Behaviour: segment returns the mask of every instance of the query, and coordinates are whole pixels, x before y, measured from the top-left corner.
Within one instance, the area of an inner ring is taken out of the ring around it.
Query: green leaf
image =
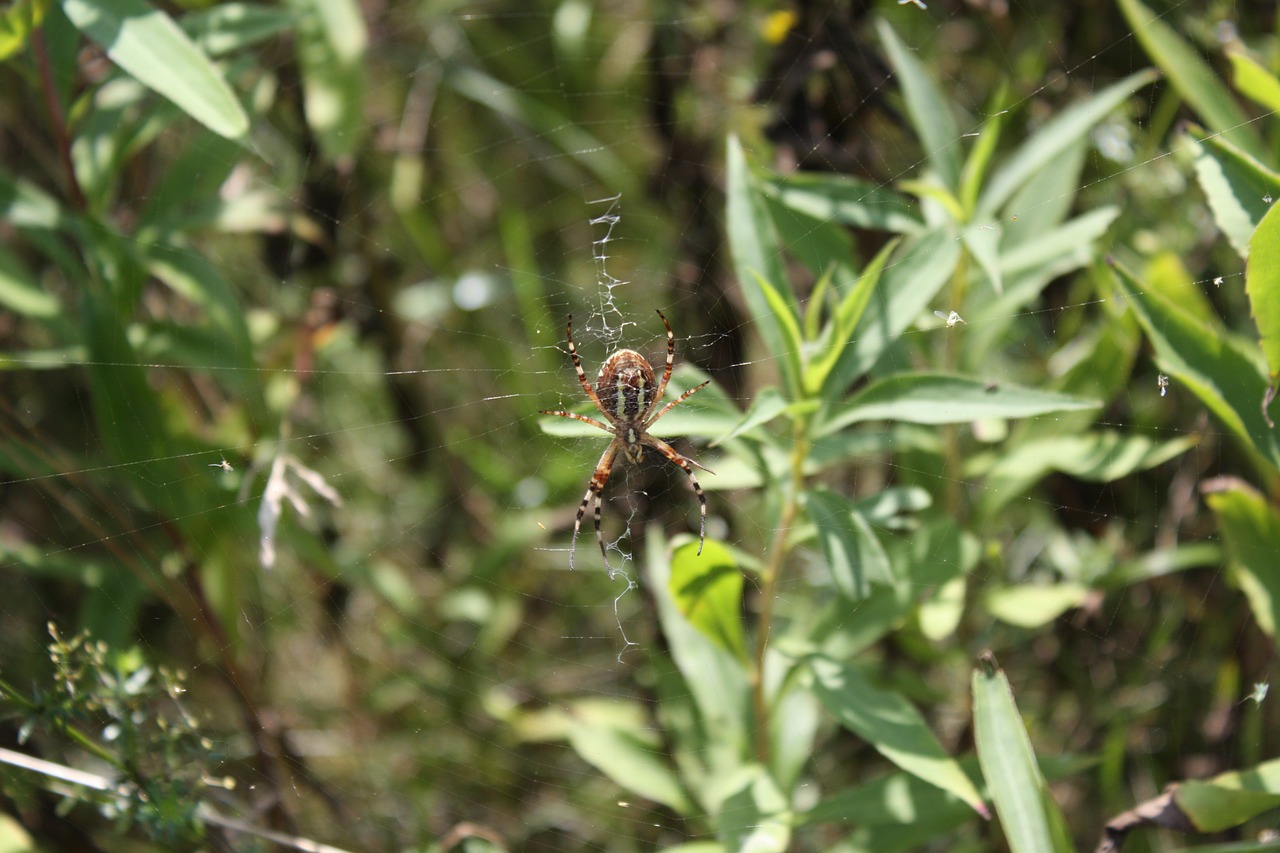
[[[1028,629],[1040,628],[1056,619],[1068,610],[1082,606],[1089,593],[1089,588],[1082,584],[1062,582],[1049,585],[1028,585],[994,588],[987,591],[984,597],[984,606],[993,616],[1009,624]]]
[[[790,842],[793,816],[787,806],[786,799],[763,766],[752,764],[718,784],[728,789],[727,795],[723,797],[718,817],[718,836],[727,851],[742,853],[782,853],[787,850]]]
[[[818,433],[824,435],[854,423],[875,420],[895,420],[923,424],[963,423],[983,418],[1008,418],[1031,417],[1055,412],[1084,410],[1099,407],[1096,401],[1002,383],[995,385],[966,377],[945,374],[903,373],[875,382],[832,411]]]
[[[1053,435],[1021,441],[1000,455],[986,472],[985,489],[981,502],[983,515],[990,517],[1051,471],[1060,471],[1090,482],[1114,482],[1140,470],[1146,470],[1178,456],[1197,444],[1194,435],[1162,443],[1143,435],[1126,436],[1113,430],[1093,433]]]
[[[1250,240],[1257,226],[1272,207],[1265,199],[1280,197],[1280,176],[1219,136],[1193,130],[1190,135],[1196,140],[1194,166],[1197,178],[1213,212],[1215,222],[1241,258],[1248,258]]]
[[[471,65],[449,65],[441,81],[460,95],[506,119],[532,130],[540,140],[553,145],[615,192],[627,198],[639,195],[633,171],[615,152],[615,148],[586,131],[581,125],[545,103]]]
[[[1280,462],[1280,451],[1275,434],[1266,424],[1261,407],[1268,386],[1263,365],[1255,348],[1211,326],[1158,293],[1143,287],[1122,265],[1114,264],[1112,270],[1117,287],[1127,298],[1145,332],[1154,345],[1161,370],[1190,390],[1222,421],[1250,452],[1258,454],[1257,461],[1274,469]]]
[[[773,352],[782,369],[785,389],[790,400],[799,400],[803,398],[799,381],[802,371],[802,356],[805,346],[794,303],[789,302],[775,286],[752,270],[752,277],[782,335],[784,349]],[[744,289],[749,289],[744,282]]]
[[[682,616],[706,637],[745,662],[747,657],[742,621],[742,574],[727,548],[713,540],[706,542],[699,557],[697,544],[692,542],[676,549],[672,559],[669,586],[672,598]]]
[[[743,150],[737,138],[731,135],[727,143],[727,230],[737,277],[749,309],[769,352],[780,360],[784,386],[793,400],[799,387],[799,350],[795,342],[799,340],[798,327],[789,333],[784,325],[788,316],[798,325],[794,309],[789,307],[777,312],[766,292],[771,288],[786,287],[787,279],[773,222],[768,215],[767,205],[755,183]],[[774,289],[774,297],[784,305],[793,307],[795,300],[788,287],[785,296]]]
[[[1206,781],[1188,781],[1180,783],[1172,790],[1177,805],[1199,831],[1205,833],[1218,832],[1238,826],[1265,812],[1280,807],[1280,758],[1258,765],[1248,770],[1227,772]]]
[[[1061,813],[1051,796],[1014,700],[1006,675],[991,662],[973,670],[972,681],[975,739],[979,761],[1006,838],[1013,853],[1070,853],[1074,850]]]
[[[1001,226],[992,220],[987,219],[979,222],[975,222],[965,227],[961,234],[962,239],[970,254],[987,277],[996,294],[1003,294],[1003,284],[999,246],[1001,238]]]
[[[663,804],[679,814],[687,816],[695,814],[697,810],[683,789],[673,769],[659,750],[660,742],[656,735],[638,726],[626,726],[620,721],[579,720],[567,730],[569,742],[577,754],[626,790]]]
[[[1260,629],[1275,641],[1280,642],[1280,565],[1275,558],[1280,552],[1280,512],[1259,493],[1243,482],[1231,480],[1220,490],[1205,495],[1206,502],[1215,514],[1230,557],[1235,579],[1245,595]]]
[[[974,217],[994,217],[1000,208],[1022,185],[1053,164],[1065,152],[1069,150],[1099,122],[1128,98],[1133,92],[1157,78],[1153,71],[1141,71],[1113,84],[1090,98],[1067,107],[1032,136],[1023,142],[995,173],[980,198]]]
[[[784,205],[820,221],[828,221],[863,229],[909,234],[920,231],[924,226],[907,199],[887,187],[850,176],[798,172],[784,177],[770,176],[762,181],[762,190]]]
[[[897,766],[942,789],[952,793],[980,814],[987,814],[986,806],[973,783],[954,759],[947,755],[915,707],[900,695],[875,686],[860,669],[816,653],[806,658],[818,697],[824,706],[841,724],[861,737]]]
[[[1106,232],[1110,225],[1119,215],[1120,209],[1114,205],[1096,209],[1059,225],[1040,232],[1035,239],[1004,249],[999,258],[999,270],[1004,277],[1012,277],[1037,268],[1051,265],[1055,271],[1062,269],[1062,261],[1069,260],[1073,269],[1083,266],[1094,260],[1094,242]]]
[[[1280,214],[1274,205],[1258,226],[1250,242],[1250,257],[1246,272],[1246,290],[1250,301],[1251,311],[1261,337],[1261,346],[1267,361],[1269,378],[1273,387],[1280,381]]]
[[[986,175],[989,164],[998,144],[1006,111],[1004,107],[1007,97],[1008,84],[1002,80],[1000,87],[992,97],[987,112],[987,118],[963,167],[958,195],[960,204],[965,216],[964,221],[969,221],[976,206],[979,192]]]
[[[856,329],[853,338],[845,348],[830,373],[822,397],[835,398],[851,383],[873,367],[880,358],[922,314],[936,294],[950,278],[959,255],[959,245],[952,235],[941,229],[905,244],[894,263],[886,268]]]
[[[799,825],[826,823],[863,827],[894,825],[908,827],[922,823],[930,830],[920,843],[972,819],[973,809],[956,796],[905,772],[895,772],[858,786],[838,791],[799,816]],[[972,756],[959,763],[974,784],[981,782],[976,777],[976,762]]]
[[[0,11],[0,62],[8,59],[24,48],[32,31],[41,25],[51,0],[15,0]]]
[[[363,114],[365,99],[365,59],[368,37],[359,6],[352,0],[289,0],[289,5],[298,14],[297,51],[303,78],[307,124],[314,132],[327,158],[332,161],[351,156],[359,150],[369,125]]]
[[[1229,50],[1227,55],[1233,69],[1233,83],[1236,89],[1250,99],[1272,112],[1280,112],[1280,79],[1246,53],[1239,50]]]
[[[297,19],[294,14],[272,7],[250,3],[227,2],[202,11],[186,15],[178,22],[182,28],[208,56],[222,56],[274,37],[293,28]]]
[[[46,320],[56,317],[62,310],[57,298],[44,290],[31,272],[25,266],[17,256],[0,245],[0,306],[23,316]]]
[[[701,717],[703,729],[713,734],[711,752],[702,756],[705,763],[719,773],[731,772],[739,766],[749,744],[747,719],[749,704],[748,677],[740,660],[718,643],[708,638],[682,615],[670,591],[670,567],[660,535],[651,543],[647,565],[648,588],[654,596],[662,629],[674,661]]]
[[[724,444],[740,435],[748,433],[779,416],[788,410],[791,405],[774,387],[770,386],[761,390],[753,400],[749,408],[740,421],[730,430],[716,439],[709,447],[713,447]]]
[[[1190,44],[1179,35],[1176,29],[1138,0],[1119,0],[1119,5],[1139,42],[1157,65],[1164,71],[1173,87],[1213,130],[1226,135],[1230,141],[1257,157],[1265,157],[1265,149],[1254,132],[1249,118],[1237,105],[1231,93],[1211,67]]]
[[[1143,582],[1193,568],[1209,566],[1220,566],[1224,560],[1222,548],[1214,543],[1202,542],[1189,545],[1182,545],[1172,549],[1158,549],[1120,563],[1111,571],[1096,579],[1095,583],[1100,586],[1114,587]]]
[[[89,38],[103,48],[112,60],[135,79],[171,101],[182,111],[221,136],[238,140],[247,133],[249,122],[235,95],[214,66],[168,15],[140,0],[62,0],[62,8],[71,22]]]
[[[806,390],[811,395],[818,394],[838,362],[863,316],[881,277],[888,259],[898,244],[898,240],[892,240],[884,246],[841,300],[828,327],[823,348],[810,359],[804,378]]]
[[[920,138],[926,158],[948,190],[954,194],[959,189],[960,161],[959,134],[952,118],[950,102],[936,88],[925,67],[906,46],[888,24],[882,19],[877,21],[877,30],[900,82],[911,124]]]
[[[848,599],[859,602],[870,594],[872,584],[877,583],[892,585],[894,580],[889,558],[863,515],[857,510],[852,502],[839,495],[824,489],[814,489],[805,494],[806,513],[817,527],[819,541],[837,589]]]

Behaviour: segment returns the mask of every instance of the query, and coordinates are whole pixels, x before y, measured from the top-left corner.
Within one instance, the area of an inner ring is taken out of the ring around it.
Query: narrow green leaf
[[[956,193],[959,187],[960,161],[959,134],[951,115],[949,102],[935,86],[925,67],[906,46],[889,24],[882,19],[877,21],[877,30],[901,86],[911,124],[920,138],[924,153],[933,169],[951,193]]]
[[[178,23],[207,55],[215,57],[232,53],[280,34],[293,28],[296,18],[293,14],[273,7],[252,3],[228,2],[183,17]]]
[[[876,687],[860,669],[816,653],[806,658],[818,697],[824,706],[841,724],[861,737],[897,766],[956,796],[985,817],[987,809],[975,786],[956,761],[946,754],[916,708],[899,694]]]
[[[763,190],[777,199],[780,203],[816,219],[866,229],[908,234],[917,232],[923,228],[923,223],[908,200],[890,188],[850,176],[798,172],[784,177],[768,177],[762,182]]]
[[[1097,586],[1114,587],[1143,582],[1193,568],[1221,565],[1224,560],[1223,549],[1215,543],[1203,542],[1189,545],[1182,545],[1175,548],[1154,550],[1116,565],[1113,570],[1095,580]]]
[[[1089,588],[1082,584],[1061,582],[1042,586],[1025,585],[993,588],[985,593],[984,604],[989,613],[1008,624],[1027,629],[1039,628],[1052,622],[1068,610],[1082,606],[1089,593]]]
[[[1204,833],[1219,832],[1236,827],[1257,816],[1280,806],[1280,759],[1275,759],[1246,770],[1226,772],[1207,781],[1187,781],[1178,784],[1173,791],[1175,803],[1199,831]]]
[[[805,494],[805,506],[808,516],[817,527],[819,541],[837,589],[846,597],[859,602],[870,594],[872,583],[893,585],[894,579],[888,556],[866,520],[850,501],[835,493],[822,489],[814,489]]]
[[[51,0],[15,0],[0,11],[0,62],[6,60],[23,49],[32,31],[41,25]]]
[[[540,139],[553,145],[596,177],[606,186],[628,198],[638,194],[633,170],[615,153],[615,149],[557,110],[471,65],[450,65],[442,78],[442,84],[484,108],[534,131]]]
[[[770,386],[765,388],[753,399],[750,407],[739,422],[727,433],[720,436],[709,446],[713,447],[724,444],[740,435],[749,433],[757,427],[767,423],[787,411],[790,405],[774,387]]]
[[[1043,231],[1034,240],[1017,244],[1012,248],[1006,248],[999,257],[1000,273],[1006,277],[1011,277],[1044,265],[1054,265],[1055,270],[1061,268],[1059,262],[1065,258],[1073,258],[1073,267],[1077,268],[1091,262],[1094,256],[1093,243],[1104,234],[1112,222],[1118,217],[1120,210],[1113,205],[1093,210],[1060,225]]]
[[[803,369],[802,359],[805,348],[798,318],[794,312],[795,306],[787,301],[776,287],[752,270],[754,282],[760,293],[764,296],[765,302],[782,336],[783,350],[773,352],[774,356],[779,362],[788,398],[792,400],[802,399],[801,388],[799,384]]]
[[[923,424],[963,423],[983,418],[1009,418],[1030,417],[1056,412],[1098,408],[1099,402],[1002,383],[996,385],[965,377],[945,374],[903,373],[875,382],[832,411],[819,434],[827,434],[853,423],[874,420],[895,420]]]
[[[827,823],[858,826],[912,825],[921,821],[934,828],[931,838],[943,828],[950,829],[972,819],[973,809],[956,796],[905,772],[895,772],[855,787],[839,790],[799,816],[800,825]],[[960,765],[973,783],[978,784],[976,760],[971,756],[960,761]]]
[[[1113,431],[1102,431],[1028,438],[1001,454],[986,472],[984,494],[981,500],[983,514],[991,517],[1010,501],[1024,493],[1029,487],[1051,471],[1060,471],[1090,482],[1114,482],[1140,470],[1147,470],[1181,454],[1196,444],[1196,437],[1186,437],[1166,442],[1158,442],[1145,435],[1126,435]]]
[[[1269,378],[1273,389],[1280,381],[1280,215],[1277,211],[1277,206],[1273,206],[1259,224],[1250,242],[1250,257],[1246,272],[1246,290],[1250,301],[1251,311],[1261,337],[1261,347],[1267,361]]]
[[[368,38],[359,7],[353,0],[289,0],[289,5],[298,14],[297,51],[303,78],[307,122],[316,135],[327,158],[331,161],[350,156],[359,150],[369,125],[363,114],[365,95],[364,59]]]
[[[71,22],[89,38],[102,47],[113,61],[137,80],[174,103],[181,110],[219,135],[233,139],[243,138],[249,127],[248,118],[232,91],[215,67],[168,15],[140,0],[62,0],[62,8]]]
[[[741,757],[748,752],[748,718],[749,698],[747,674],[740,661],[720,644],[708,638],[682,615],[670,591],[670,567],[662,537],[658,536],[651,544],[646,565],[647,586],[654,596],[659,618],[670,652],[688,691],[692,694],[705,731],[715,733],[713,754],[703,756],[705,763],[719,772],[730,772],[741,764]]]
[[[674,770],[660,751],[657,737],[641,729],[594,721],[581,720],[568,728],[569,742],[577,754],[626,790],[663,804],[679,814],[688,816],[696,813],[696,808],[683,789]]]
[[[1070,149],[1098,123],[1136,91],[1156,78],[1153,71],[1142,71],[1129,76],[1103,90],[1092,97],[1067,107],[1022,144],[996,172],[980,198],[974,217],[995,217],[1002,204],[1024,184],[1053,163],[1066,151]]]
[[[979,761],[1006,838],[1013,853],[1070,853],[1074,850],[1061,813],[1052,799],[1015,703],[1011,687],[1005,674],[992,663],[974,669],[972,677],[975,739]]]
[[[1113,264],[1112,269],[1117,286],[1135,312],[1140,323],[1155,347],[1161,369],[1183,387],[1190,389],[1231,431],[1261,463],[1274,469],[1280,462],[1280,448],[1275,433],[1266,425],[1261,408],[1268,386],[1264,366],[1255,347],[1213,327],[1157,293],[1146,289],[1121,265]]]
[[[747,659],[742,620],[742,597],[743,581],[741,572],[727,548],[714,540],[706,542],[699,556],[697,543],[691,542],[677,549],[672,558],[669,588],[676,607],[688,622],[706,637],[716,643],[742,661]]]
[[[727,143],[727,191],[726,208],[727,230],[737,277],[749,309],[769,352],[780,360],[784,384],[792,398],[799,387],[799,351],[794,343],[799,339],[798,329],[790,335],[783,325],[789,315],[795,322],[794,308],[776,312],[760,282],[776,288],[786,287],[788,281],[773,223],[768,215],[767,206],[753,178],[745,154],[737,138],[731,135]],[[793,305],[795,301],[788,286],[782,304]]]
[[[852,338],[854,332],[866,311],[875,290],[879,283],[889,258],[898,245],[898,240],[892,240],[884,246],[841,300],[829,325],[822,349],[810,359],[804,378],[806,390],[811,396],[819,393]]]
[[[1003,284],[1000,255],[1001,227],[997,222],[988,219],[974,222],[964,228],[960,234],[970,254],[987,277],[996,294],[1003,294]]]
[[[1227,55],[1233,69],[1233,84],[1236,89],[1250,99],[1272,112],[1280,112],[1280,80],[1269,70],[1256,61],[1248,54],[1239,50],[1230,50]]]
[[[1002,80],[999,88],[989,101],[987,118],[963,167],[958,195],[960,203],[965,215],[964,221],[969,221],[976,206],[979,192],[986,175],[989,164],[998,144],[1007,110],[1003,109],[1007,97],[1008,83]]]
[[[38,319],[52,319],[60,313],[61,307],[56,297],[44,290],[34,276],[16,256],[0,245],[0,306],[21,315]]]
[[[793,815],[788,809],[786,799],[765,769],[758,765],[750,765],[730,778],[719,783],[731,791],[722,799],[718,819],[718,836],[729,853],[784,853],[790,844]]]
[[[1208,201],[1216,223],[1241,258],[1248,258],[1251,238],[1257,226],[1272,207],[1267,198],[1280,198],[1280,174],[1267,168],[1243,151],[1216,135],[1193,130],[1189,134],[1196,140],[1194,166],[1198,182]]]
[[[905,244],[894,263],[886,268],[855,331],[853,338],[841,354],[826,383],[822,397],[835,398],[855,380],[871,369],[880,358],[925,311],[930,302],[952,275],[960,251],[959,244],[951,234],[940,228]]]
[[[1234,143],[1256,157],[1265,157],[1265,147],[1260,142],[1247,115],[1238,107],[1230,91],[1196,49],[1181,36],[1173,26],[1138,0],[1119,0],[1119,5],[1138,40],[1151,58],[1165,73],[1173,87],[1213,130],[1224,134]]]
[[[1245,595],[1261,630],[1280,643],[1280,564],[1275,560],[1280,551],[1280,512],[1259,493],[1241,481],[1234,481],[1229,486],[1205,496],[1206,502],[1216,515],[1229,554],[1235,578]]]

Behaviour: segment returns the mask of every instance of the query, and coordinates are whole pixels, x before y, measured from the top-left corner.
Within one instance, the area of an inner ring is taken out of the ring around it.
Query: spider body
[[[602,493],[619,455],[630,464],[639,464],[646,448],[652,448],[685,472],[700,502],[700,555],[705,537],[706,498],[691,468],[697,463],[679,453],[667,443],[650,435],[648,429],[661,417],[708,383],[697,385],[654,413],[671,377],[674,364],[675,337],[664,315],[658,310],[667,332],[667,356],[661,382],[657,382],[653,368],[643,356],[634,350],[622,349],[612,354],[601,367],[594,390],[588,381],[572,338],[572,315],[568,317],[566,332],[570,355],[579,381],[585,393],[608,423],[572,412],[557,410],[544,410],[540,413],[578,420],[614,434],[601,457],[576,515],[570,553],[570,569],[574,564],[574,555],[583,517],[594,496],[594,527],[605,565],[609,569],[606,546],[601,531]]]

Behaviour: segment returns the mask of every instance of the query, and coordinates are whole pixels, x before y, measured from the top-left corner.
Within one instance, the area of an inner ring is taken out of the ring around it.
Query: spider
[[[587,396],[609,423],[564,410],[544,410],[539,413],[578,420],[614,434],[613,438],[601,456],[576,515],[569,559],[570,569],[574,568],[574,553],[583,517],[594,495],[594,527],[606,568],[610,568],[601,528],[602,493],[620,452],[627,462],[639,464],[646,446],[655,450],[686,473],[700,503],[700,521],[699,556],[704,545],[707,501],[691,466],[709,469],[682,455],[667,443],[650,435],[648,430],[657,420],[710,382],[705,382],[688,390],[650,416],[664,394],[673,370],[675,351],[675,336],[666,318],[659,309],[667,333],[667,356],[662,379],[654,393],[655,373],[648,361],[635,350],[621,349],[609,356],[600,370],[595,390],[589,383],[572,337],[572,315],[568,316],[567,329],[568,348],[579,381]]]

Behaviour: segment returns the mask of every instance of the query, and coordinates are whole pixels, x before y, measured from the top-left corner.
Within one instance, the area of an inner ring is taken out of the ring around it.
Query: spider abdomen
[[[658,389],[654,372],[647,360],[636,351],[624,349],[616,352],[606,360],[599,374],[596,391],[604,410],[622,424],[630,425],[638,424],[651,407]]]

